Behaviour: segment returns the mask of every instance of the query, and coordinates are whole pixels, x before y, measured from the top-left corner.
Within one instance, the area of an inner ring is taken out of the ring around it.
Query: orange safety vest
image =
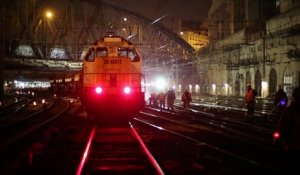
[[[255,101],[255,97],[253,91],[253,89],[251,89],[247,92],[246,93],[246,103],[250,102],[251,101]]]

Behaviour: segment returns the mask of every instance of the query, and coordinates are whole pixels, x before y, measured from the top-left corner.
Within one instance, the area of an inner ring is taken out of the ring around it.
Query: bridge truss
[[[148,18],[118,5],[104,0],[62,0],[58,1],[54,0],[6,0],[1,4],[5,6],[2,9],[4,29],[4,60],[6,69],[23,69],[45,71],[51,72],[55,71],[60,72],[79,70],[81,68],[82,56],[87,46],[100,38],[110,32],[122,36],[135,44],[143,59],[144,69],[150,71],[164,63],[165,66],[172,66],[179,61],[186,59],[188,54],[193,52],[193,48],[176,34],[153,19]],[[51,18],[45,15],[46,12],[52,12]]]

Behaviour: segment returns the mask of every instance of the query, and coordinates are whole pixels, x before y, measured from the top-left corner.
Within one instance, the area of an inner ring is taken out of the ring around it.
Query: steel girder
[[[52,0],[37,0],[33,1],[25,0],[5,0],[4,22],[5,26],[5,57],[18,57],[15,51],[22,44],[31,46],[34,58],[39,59],[52,59],[50,52],[53,48],[62,48],[65,52],[63,59],[74,62],[81,61],[81,56],[84,49],[88,45],[99,39],[109,31],[126,38],[135,44],[144,60],[145,67],[160,64],[162,61],[167,62],[174,62],[174,59],[183,59],[194,49],[177,35],[159,23],[153,23],[153,20],[113,3],[107,1],[95,0],[62,0],[58,1]],[[52,19],[48,19],[44,16],[45,10],[51,10],[54,15]]]

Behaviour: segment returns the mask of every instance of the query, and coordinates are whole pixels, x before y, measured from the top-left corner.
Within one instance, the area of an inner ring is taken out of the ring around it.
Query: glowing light
[[[215,96],[216,92],[216,84],[212,84],[212,94],[214,94]]]
[[[225,95],[229,95],[229,84],[225,83],[224,85],[225,89]]]
[[[42,104],[46,103],[45,102],[45,99],[42,99]]]
[[[127,94],[129,94],[131,91],[130,87],[126,86],[124,89],[124,93]]]
[[[125,21],[127,21],[127,18],[125,17],[122,19]]]
[[[46,11],[45,16],[49,19],[51,19],[53,17],[53,13],[50,11]]]
[[[276,130],[273,134],[273,138],[276,140],[278,140],[280,137],[280,133],[277,131]]]
[[[267,88],[267,84],[268,85],[266,81],[262,81],[262,88]]]
[[[284,99],[283,98],[280,102],[281,107],[282,106],[285,106],[286,104],[286,100]]]
[[[267,95],[268,87],[268,83],[266,81],[262,81],[261,86],[262,84],[262,97],[266,97]]]
[[[97,87],[95,90],[97,94],[103,93],[102,92],[102,88],[101,87]]]
[[[197,94],[198,93],[200,92],[200,87],[197,83],[195,86],[195,90]]]
[[[34,101],[33,104],[35,106],[38,104]]]
[[[50,83],[51,82],[45,81],[22,81],[14,80],[14,84],[16,88],[23,88],[21,89],[26,88],[49,88],[51,86]],[[30,91],[28,91],[28,94],[30,94]]]
[[[160,90],[164,90],[166,86],[166,83],[164,79],[163,78],[159,78],[155,80],[155,87]]]
[[[189,87],[189,91],[192,92],[192,85],[190,83]]]

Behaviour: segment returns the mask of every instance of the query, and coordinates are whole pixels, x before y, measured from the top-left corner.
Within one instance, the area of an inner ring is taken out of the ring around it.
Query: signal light
[[[283,98],[280,102],[281,107],[282,106],[285,106],[286,104],[286,100],[284,99]]]
[[[124,93],[126,94],[130,94],[131,90],[130,87],[126,86],[124,89]]]
[[[280,133],[277,131],[276,130],[273,134],[273,136],[274,140],[278,140],[280,137]]]
[[[100,87],[96,87],[95,92],[96,90],[97,95],[98,94],[102,93],[102,88]]]

